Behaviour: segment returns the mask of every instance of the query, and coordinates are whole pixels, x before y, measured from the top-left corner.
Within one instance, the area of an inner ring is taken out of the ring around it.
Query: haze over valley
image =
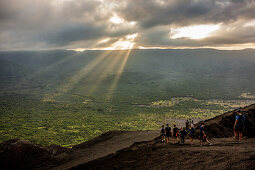
[[[0,52],[1,68],[0,74],[1,86],[1,129],[3,133],[1,141],[17,137],[45,145],[54,144],[59,144],[63,146],[71,146],[88,140],[104,132],[111,130],[149,130],[158,129],[162,123],[175,123],[174,119],[198,118],[203,119],[210,118],[223,113],[255,102],[255,79],[254,75],[255,69],[254,50],[250,49],[231,51],[208,49],[157,50],[143,49],[135,49],[131,50],[116,50],[112,51],[102,50],[89,50],[81,52],[66,50]]]

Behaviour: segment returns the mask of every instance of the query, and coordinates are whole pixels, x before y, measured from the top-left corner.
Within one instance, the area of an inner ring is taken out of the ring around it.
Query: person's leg
[[[170,142],[169,141],[169,137],[166,137],[166,143]]]
[[[238,140],[238,133],[235,129],[234,134],[236,143]]]
[[[200,136],[200,144],[202,147],[203,137],[203,136]]]
[[[242,138],[242,134],[243,136],[242,132],[243,131],[239,132],[239,142],[241,142]]]
[[[165,141],[165,135],[162,136],[162,141]]]
[[[206,142],[210,144],[211,146],[211,142],[206,138]]]

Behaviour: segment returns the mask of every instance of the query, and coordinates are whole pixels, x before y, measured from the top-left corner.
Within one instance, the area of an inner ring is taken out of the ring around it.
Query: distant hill
[[[196,49],[192,50],[186,49],[180,50],[132,50],[122,71],[120,71],[125,73],[121,76],[120,82],[114,90],[123,89],[128,89],[129,93],[141,98],[146,94],[162,97],[171,96],[185,96],[190,95],[199,98],[236,98],[243,92],[255,92],[255,74],[254,76],[255,68],[254,66],[255,62],[254,54],[255,50],[249,49],[233,51],[229,51],[209,49]],[[1,82],[11,81],[15,85],[15,89],[23,89],[25,86],[30,92],[36,90],[34,84],[40,84],[44,86],[49,86],[51,87],[42,91],[46,94],[54,91],[61,93],[61,84],[69,83],[70,87],[64,87],[86,96],[91,86],[97,85],[101,93],[106,93],[120,70],[120,67],[125,56],[125,52],[117,51],[108,52],[106,51],[88,51],[80,52],[55,50],[55,51],[7,52],[0,52],[1,68],[1,77],[0,81],[2,90],[13,88],[9,86],[5,87]],[[141,94],[134,89],[140,89],[144,88]],[[77,77],[75,82],[70,82],[75,75]],[[83,69],[88,66],[92,68],[88,71]],[[20,78],[27,80],[20,82]],[[81,86],[87,86],[86,90]],[[123,96],[126,92],[123,94],[118,93]]]

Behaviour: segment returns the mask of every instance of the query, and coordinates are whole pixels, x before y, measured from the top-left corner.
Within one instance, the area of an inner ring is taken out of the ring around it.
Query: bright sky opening
[[[193,26],[190,26],[173,29],[171,29],[170,38],[174,39],[181,38],[199,39],[205,38],[209,36],[211,36],[209,35],[220,28],[220,26],[218,25],[197,25]]]

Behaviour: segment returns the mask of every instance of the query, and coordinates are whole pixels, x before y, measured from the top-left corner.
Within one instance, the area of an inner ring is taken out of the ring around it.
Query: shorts
[[[162,137],[163,135],[163,137],[167,135],[163,134],[161,134]]]
[[[199,139],[203,141],[206,141],[206,136],[202,135],[200,135]]]
[[[166,137],[171,137],[171,134],[170,133],[166,133]]]
[[[194,138],[194,134],[191,133],[189,134],[191,138]]]
[[[179,136],[177,134],[173,134],[173,137],[176,138]]]
[[[234,131],[238,132],[242,132],[243,130],[243,126],[235,126],[234,129]]]

